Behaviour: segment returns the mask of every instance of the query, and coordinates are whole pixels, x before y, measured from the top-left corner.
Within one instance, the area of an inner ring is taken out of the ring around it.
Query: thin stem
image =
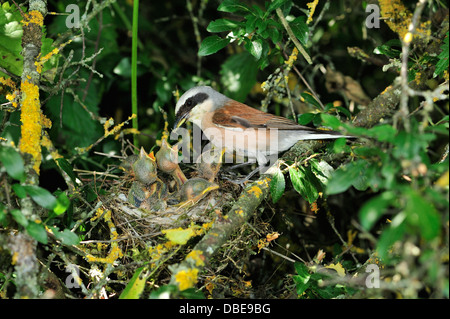
[[[283,26],[286,30],[289,36],[289,37],[293,42],[299,51],[303,56],[308,63],[308,64],[312,64],[312,61],[310,57],[306,51],[296,37],[293,32],[283,14],[281,9],[277,7],[276,12]]]
[[[139,4],[139,0],[135,0],[133,3],[133,17],[132,40],[132,59],[131,82],[131,87],[132,109],[132,114],[136,114],[132,121],[132,127],[138,131],[138,117],[137,84],[137,57],[138,35],[138,22]],[[138,138],[136,134],[134,134],[133,137],[134,146],[138,148],[139,147]]]

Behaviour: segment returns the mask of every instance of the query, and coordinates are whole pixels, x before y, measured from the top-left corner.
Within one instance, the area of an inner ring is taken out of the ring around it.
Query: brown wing
[[[215,111],[212,120],[215,124],[225,127],[246,129],[247,128],[276,128],[280,130],[298,130],[317,131],[316,129],[300,125],[289,119],[264,112],[246,105],[237,101],[231,100],[222,108]]]

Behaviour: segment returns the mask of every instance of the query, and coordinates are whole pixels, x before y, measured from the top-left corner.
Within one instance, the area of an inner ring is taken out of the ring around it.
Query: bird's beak
[[[183,114],[176,115],[174,126],[173,128],[174,130],[181,126],[182,126],[189,116],[189,112],[187,112]]]

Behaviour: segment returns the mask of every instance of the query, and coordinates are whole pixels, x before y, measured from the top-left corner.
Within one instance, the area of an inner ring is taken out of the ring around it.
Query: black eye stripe
[[[197,94],[191,97],[186,101],[185,105],[193,107],[199,104],[200,104],[205,101],[208,97],[209,96],[205,93],[197,93]],[[188,103],[189,101],[189,105]]]
[[[209,96],[205,93],[197,93],[197,94],[187,99],[184,104],[180,107],[176,116],[178,118],[190,112],[196,105],[200,104],[206,100]]]

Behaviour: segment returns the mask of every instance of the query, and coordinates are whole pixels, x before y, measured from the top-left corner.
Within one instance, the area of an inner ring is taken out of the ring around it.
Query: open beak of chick
[[[137,181],[141,182],[145,185],[148,185],[154,182],[157,178],[157,169],[155,160],[148,155],[143,148],[141,148],[139,156],[134,163],[132,163],[131,167]]]
[[[183,185],[187,180],[184,174],[180,168],[178,164],[178,154],[177,147],[172,148],[164,138],[161,145],[159,151],[155,154],[157,164],[159,169],[164,172],[170,174],[176,181],[179,186]]]

